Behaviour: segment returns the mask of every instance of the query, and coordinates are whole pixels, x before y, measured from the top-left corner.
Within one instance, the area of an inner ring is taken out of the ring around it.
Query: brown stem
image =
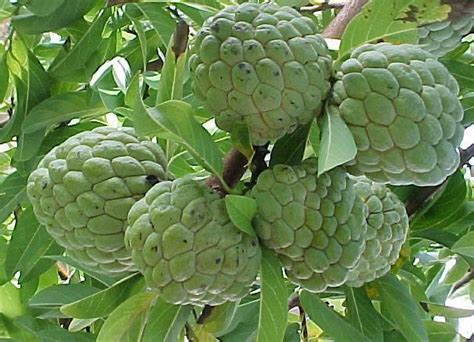
[[[406,210],[408,215],[411,216],[423,206],[425,202],[429,199],[435,194],[437,190],[441,188],[448,180],[443,181],[445,182],[435,186],[425,187],[420,188],[408,202],[406,205]],[[474,144],[465,149],[460,149],[460,163],[459,167],[461,168],[468,163],[470,159],[474,157]]]
[[[236,149],[234,148],[227,154],[224,160],[224,165],[223,178],[224,180],[230,188],[234,188],[240,180],[245,173],[248,161],[246,157]],[[212,176],[206,181],[206,185],[217,192],[223,196],[226,194],[225,188],[224,187],[216,176]]]
[[[461,279],[453,285],[452,291],[453,293],[462,287],[467,284],[472,280],[474,280],[474,267],[471,267],[469,272]]]
[[[298,293],[291,298],[290,299],[288,305],[288,310],[290,310],[296,307],[299,307],[300,305],[300,299]]]
[[[326,28],[323,33],[323,36],[326,38],[340,39],[342,36],[346,27],[352,18],[361,11],[362,7],[369,1],[367,0],[350,0],[352,1],[345,5],[336,17]]]

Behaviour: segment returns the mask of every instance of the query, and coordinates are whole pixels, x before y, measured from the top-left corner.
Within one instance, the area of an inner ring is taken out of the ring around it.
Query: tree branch
[[[408,216],[411,216],[423,206],[427,200],[431,198],[448,180],[446,180],[440,184],[435,186],[425,187],[420,188],[412,198],[408,201],[406,205],[406,209]],[[461,168],[468,163],[470,159],[474,157],[474,144],[465,149],[460,149],[460,163],[459,168]]]
[[[227,185],[231,188],[235,187],[241,178],[244,174],[246,170],[248,161],[246,157],[236,149],[234,148],[227,154],[224,160],[224,165],[223,178]],[[206,185],[223,196],[227,193],[226,192],[224,187],[216,176],[211,176],[206,180]]]
[[[369,1],[367,0],[350,0],[352,1],[345,5],[336,17],[326,28],[323,33],[323,36],[326,38],[340,39],[342,36],[346,27],[352,18],[356,15],[361,11],[363,6]]]

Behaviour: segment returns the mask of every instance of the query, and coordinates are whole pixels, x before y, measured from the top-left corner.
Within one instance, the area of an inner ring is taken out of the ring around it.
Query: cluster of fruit
[[[231,133],[236,124],[247,124],[254,146],[272,142],[320,116],[324,106],[342,118],[352,133],[358,150],[355,159],[318,176],[317,159],[311,158],[296,166],[277,165],[261,173],[249,195],[257,202],[257,213],[253,221],[258,239],[243,233],[230,220],[223,199],[202,182],[188,177],[174,179],[167,169],[167,162],[159,145],[136,136],[131,128],[99,128],[73,136],[47,154],[29,178],[27,191],[37,217],[70,257],[82,264],[118,276],[138,270],[144,275],[147,284],[159,291],[163,299],[174,304],[214,305],[243,298],[255,280],[260,267],[261,245],[274,251],[281,261],[289,280],[314,293],[342,285],[358,287],[387,273],[397,259],[408,232],[408,218],[404,205],[385,184],[438,185],[456,170],[459,160],[457,149],[463,134],[463,109],[457,97],[459,86],[446,69],[432,54],[415,45],[368,44],[358,48],[334,71],[330,53],[312,21],[292,8],[268,4],[245,4],[228,7],[210,19],[199,32],[190,61],[194,93],[215,116],[217,126]]]

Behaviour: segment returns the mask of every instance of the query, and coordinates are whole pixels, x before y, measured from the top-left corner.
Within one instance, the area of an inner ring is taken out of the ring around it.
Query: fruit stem
[[[343,7],[336,17],[326,28],[323,33],[323,37],[328,38],[336,39],[340,39],[342,36],[346,27],[353,17],[359,13],[364,5],[369,1],[367,0],[352,0]]]

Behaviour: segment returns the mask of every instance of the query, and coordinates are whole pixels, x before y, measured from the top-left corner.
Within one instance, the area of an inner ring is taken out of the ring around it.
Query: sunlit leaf
[[[255,237],[256,235],[255,231],[252,225],[252,221],[257,211],[257,205],[255,200],[249,197],[234,195],[228,195],[225,197],[225,201],[227,212],[232,222],[235,226],[245,233],[251,236]]]

